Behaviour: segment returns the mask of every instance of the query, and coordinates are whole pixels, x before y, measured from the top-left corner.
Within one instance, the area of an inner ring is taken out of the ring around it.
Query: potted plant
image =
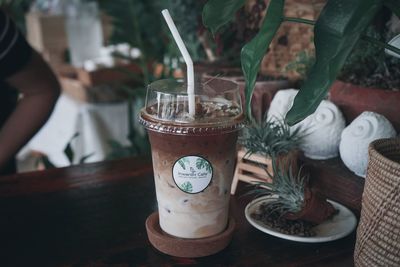
[[[243,103],[245,103],[245,86],[246,88],[245,78],[240,68],[240,58],[237,56],[240,52],[241,47],[255,36],[259,30],[266,8],[266,4],[264,0],[257,0],[255,1],[247,1],[238,11],[235,15],[232,21],[223,26],[224,30],[214,33],[215,41],[215,56],[217,60],[213,64],[213,68],[206,67],[204,76],[207,80],[213,77],[221,77],[235,81],[239,86]],[[290,88],[291,84],[287,77],[272,72],[267,75],[257,74],[252,97],[253,104],[251,108],[251,112],[256,121],[260,122],[268,108],[277,90]]]
[[[261,182],[257,183],[257,188],[251,192],[258,195],[269,196],[269,201],[265,201],[255,213],[251,214],[252,217],[263,222],[271,227],[288,234],[307,236],[312,235],[311,231],[311,227],[320,224],[330,218],[337,212],[331,203],[327,202],[325,197],[318,192],[311,189],[309,185],[309,179],[307,175],[302,174],[302,168],[295,173],[290,169],[284,169],[279,167],[274,159],[272,165],[274,172],[274,177],[272,182]],[[292,226],[294,223],[299,224],[294,230]]]
[[[376,49],[375,46],[367,42],[359,42],[356,46],[344,65],[337,79],[333,84],[330,90],[329,97],[331,101],[338,105],[343,112],[348,122],[354,119],[364,111],[373,111],[385,116],[393,125],[400,132],[400,119],[398,115],[400,111],[400,59],[385,54],[383,50]],[[383,41],[390,40],[394,35],[400,32],[392,31],[388,26],[388,20],[383,20],[383,27],[378,31],[373,28],[369,29],[368,33]]]
[[[400,80],[400,60],[385,53],[385,51],[377,49],[373,44],[361,40],[354,48],[351,54],[347,59],[335,82],[330,89],[328,97],[333,102],[340,108],[348,122],[352,121],[364,111],[373,111],[385,116],[393,125],[400,132],[400,119],[398,115],[400,112]],[[305,51],[301,51],[294,60],[286,66],[286,71],[293,71],[300,78],[300,82],[304,81],[310,68],[315,60],[315,56]],[[390,30],[387,26],[389,21],[384,20],[384,26],[380,31],[376,31],[376,26],[368,28],[368,34],[372,35],[381,40],[389,40],[398,32]]]
[[[271,0],[260,30],[254,38],[242,48],[241,55],[242,70],[246,79],[246,106],[247,114],[251,119],[251,96],[253,92],[256,78],[260,67],[261,61],[277,31],[283,22],[294,22],[314,25],[314,41],[316,53],[315,61],[306,79],[294,101],[293,106],[286,116],[287,122],[291,125],[295,124],[314,112],[335,80],[346,59],[358,41],[362,39],[372,43],[379,48],[385,48],[400,55],[400,49],[385,43],[365,34],[365,30],[371,23],[375,15],[385,6],[398,16],[400,15],[400,3],[395,0],[342,0],[328,1],[317,20],[313,21],[299,18],[285,17],[284,12],[285,0]],[[214,34],[230,20],[239,8],[244,4],[245,0],[229,0],[223,1],[209,0],[203,10],[203,22]]]
[[[251,183],[255,181],[269,181],[274,174],[272,166],[273,159],[275,159],[276,163],[280,168],[285,169],[291,168],[292,173],[297,173],[298,167],[299,148],[302,137],[299,129],[293,130],[282,120],[263,120],[259,123],[254,121],[245,127],[243,134],[239,139],[241,147],[238,152],[238,160],[232,185],[231,193],[234,194],[239,180]]]
[[[291,130],[289,126],[284,122],[280,120],[273,120],[264,120],[260,123],[253,122],[246,126],[243,134],[239,140],[239,143],[245,148],[248,155],[255,154],[260,154],[267,157],[280,157],[283,155],[287,155],[299,149],[301,141],[300,129]]]

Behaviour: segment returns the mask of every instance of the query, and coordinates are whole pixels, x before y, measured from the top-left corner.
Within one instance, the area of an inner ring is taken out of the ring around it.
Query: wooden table
[[[147,216],[157,209],[152,173],[151,161],[144,159],[126,159],[119,161],[89,164],[72,167],[16,175],[12,176],[0,177],[0,266],[179,266],[187,265],[192,266],[325,266],[353,266],[352,257],[355,240],[355,233],[346,238],[328,243],[314,244],[297,243],[276,238],[263,233],[249,225],[244,216],[244,207],[252,198],[241,197],[245,187],[239,187],[236,195],[231,200],[231,213],[238,224],[231,244],[223,251],[215,255],[198,259],[180,258],[164,255],[151,246],[147,238],[144,224]]]

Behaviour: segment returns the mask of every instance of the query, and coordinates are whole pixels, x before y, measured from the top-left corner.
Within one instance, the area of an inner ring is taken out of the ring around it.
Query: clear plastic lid
[[[169,80],[160,80],[152,83],[148,86],[145,106],[142,110],[140,116],[140,121],[146,128],[159,131],[166,132],[184,133],[193,132],[205,132],[220,130],[234,130],[240,127],[244,119],[238,85],[231,81],[218,78],[211,78],[195,85],[195,116],[190,116],[189,109],[187,86],[183,81]]]

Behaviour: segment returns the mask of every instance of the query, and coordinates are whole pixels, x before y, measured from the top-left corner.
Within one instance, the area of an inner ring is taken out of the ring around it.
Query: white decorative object
[[[357,175],[365,178],[368,160],[368,147],[371,142],[377,139],[395,137],[396,133],[391,123],[383,116],[374,112],[365,111],[359,116],[347,127],[343,130],[341,138],[340,149],[340,155],[345,165]]]
[[[279,90],[275,95],[272,101],[271,102],[270,107],[267,114],[267,118],[270,120],[282,120],[285,118],[286,114],[292,106],[293,105],[293,101],[295,97],[299,90],[293,89],[287,89],[283,90]]]
[[[339,155],[339,147],[341,134],[345,126],[345,120],[339,108],[333,103],[327,100],[323,100],[314,113],[299,123],[294,127],[300,127],[300,133],[304,135],[300,148],[304,151],[305,156],[309,158],[320,160],[336,157]]]
[[[292,132],[300,127],[300,134],[304,135],[301,147],[307,157],[321,160],[338,156],[339,152],[338,146],[339,147],[341,132],[345,127],[345,120],[342,114],[336,105],[327,100],[323,100],[315,112],[311,115],[301,122],[291,127]],[[272,101],[267,115],[267,119],[272,120],[283,120],[291,107],[292,107],[294,99],[299,90],[293,89],[286,89],[277,92]]]

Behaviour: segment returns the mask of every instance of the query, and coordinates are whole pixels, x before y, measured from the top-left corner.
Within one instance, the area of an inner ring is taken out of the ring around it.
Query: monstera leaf
[[[320,103],[325,97],[329,89],[335,80],[347,57],[359,39],[362,33],[371,22],[373,18],[382,6],[382,0],[330,0],[323,9],[316,23],[314,30],[314,38],[316,53],[316,61],[311,69],[305,82],[296,96],[292,107],[285,117],[289,125],[293,125],[299,122],[314,112]]]
[[[251,119],[251,100],[260,66],[262,60],[267,51],[268,48],[280,26],[283,21],[284,0],[272,0],[269,6],[261,28],[257,35],[247,44],[242,48],[241,55],[241,63],[246,82],[245,93],[246,112],[248,117]]]
[[[246,0],[209,0],[205,5],[203,9],[203,13],[202,15],[203,19],[203,23],[206,27],[210,29],[213,34],[214,34],[224,25],[233,19],[234,15],[244,4]]]
[[[378,41],[362,34],[380,9],[384,5],[391,9],[396,15],[400,17],[400,0],[329,0],[325,6],[315,25],[314,36],[316,55],[315,63],[311,69],[305,82],[296,97],[293,106],[286,116],[286,120],[289,125],[294,125],[314,112],[327,93],[357,41],[361,39],[371,42],[381,48],[386,48],[400,55],[400,49]],[[259,32],[250,42],[243,47],[241,54],[241,60],[242,68],[246,81],[245,96],[247,116],[251,119],[251,98],[254,88],[261,61],[278,29],[282,22],[287,21],[303,23],[314,25],[313,21],[300,18],[288,18],[283,16],[284,0],[270,0],[267,12]],[[238,9],[243,5],[244,1],[234,0],[209,0],[203,10],[203,23],[214,33],[224,24],[230,21]]]

